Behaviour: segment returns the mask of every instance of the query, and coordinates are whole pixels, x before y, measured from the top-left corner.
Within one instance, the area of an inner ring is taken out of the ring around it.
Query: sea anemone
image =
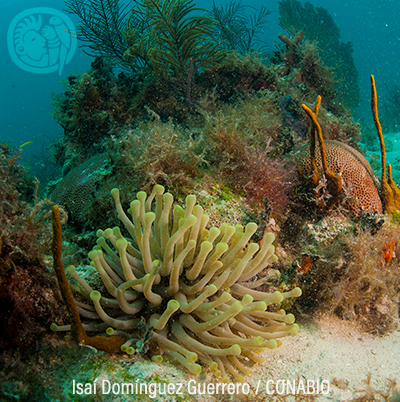
[[[261,246],[249,240],[257,229],[256,223],[232,226],[225,223],[219,227],[206,228],[209,219],[200,205],[196,205],[196,198],[193,194],[186,197],[185,209],[177,205],[173,208],[173,195],[164,192],[164,186],[156,185],[149,197],[142,190],[130,205],[131,220],[122,208],[118,189],[111,190],[119,217],[131,237],[125,238],[118,227],[97,231],[97,245],[89,254],[91,264],[99,273],[105,289],[100,292],[92,288],[87,281],[80,277],[72,265],[66,269],[80,285],[81,293],[93,303],[94,307],[86,303],[77,303],[81,315],[92,320],[83,327],[88,331],[105,332],[109,335],[117,335],[127,340],[120,348],[128,354],[152,352],[157,362],[162,360],[162,354],[181,364],[191,373],[199,374],[202,368],[197,361],[209,366],[216,376],[228,381],[227,371],[238,381],[251,372],[249,365],[262,362],[261,352],[281,345],[279,338],[297,334],[298,326],[293,315],[272,307],[287,298],[300,296],[301,292],[299,288],[283,293],[276,291],[271,294],[258,289],[262,281],[254,281],[269,264],[277,259],[274,253],[274,234],[266,233]]]

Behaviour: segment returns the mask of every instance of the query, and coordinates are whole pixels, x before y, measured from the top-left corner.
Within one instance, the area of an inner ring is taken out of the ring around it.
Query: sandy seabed
[[[187,375],[180,367],[166,362],[159,364],[147,360],[140,360],[131,365],[128,370],[133,379],[141,378],[143,382],[151,383],[158,376],[162,384],[170,384],[175,389],[170,396],[156,390],[154,396],[149,398],[149,392],[146,400],[164,401],[239,402],[257,402],[354,401],[360,402],[379,401],[400,402],[400,328],[384,336],[376,336],[363,332],[355,327],[353,323],[332,317],[300,322],[300,331],[298,335],[282,339],[283,345],[275,350],[268,350],[263,354],[265,363],[254,365],[251,374],[245,377],[238,392],[204,392],[208,384],[214,383],[209,390],[214,388],[219,381],[207,371],[199,376]],[[306,385],[307,381],[329,384],[329,392],[321,392],[317,395],[313,392],[300,392],[296,395],[280,392],[287,382]],[[137,399],[123,395],[117,395],[110,399],[108,394],[102,400],[123,402]],[[204,390],[199,394],[187,392],[197,385]],[[243,383],[251,389],[249,393],[244,392]],[[182,394],[177,393],[179,384],[182,386]],[[232,380],[231,387],[240,384]],[[268,380],[270,384],[268,389],[271,393],[266,392]]]
[[[353,324],[334,317],[330,317],[315,321],[311,321],[306,324],[301,324],[301,330],[297,336],[283,339],[283,345],[279,348],[265,352],[265,364],[254,366],[251,377],[255,379],[262,377],[264,382],[269,379],[276,380],[292,380],[299,379],[316,381],[329,380],[331,392],[326,395],[320,395],[316,400],[321,401],[344,401],[353,399],[364,395],[368,389],[367,378],[371,376],[370,388],[385,394],[391,384],[389,380],[396,381],[398,390],[400,383],[400,328],[385,336],[376,336],[359,331]]]

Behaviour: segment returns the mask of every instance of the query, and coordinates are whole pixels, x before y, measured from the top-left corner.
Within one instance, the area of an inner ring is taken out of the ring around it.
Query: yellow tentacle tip
[[[101,293],[98,291],[95,290],[90,293],[90,297],[93,302],[99,302],[101,298]]]
[[[152,359],[154,362],[158,363],[162,363],[163,361],[163,357],[160,355],[155,355],[157,356],[153,356]]]

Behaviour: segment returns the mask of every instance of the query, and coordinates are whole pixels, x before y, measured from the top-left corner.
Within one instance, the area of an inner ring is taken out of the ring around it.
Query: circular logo
[[[7,39],[8,49],[12,60],[17,66],[26,71],[33,73],[49,73],[57,71],[61,75],[65,65],[69,63],[75,52],[77,45],[77,40],[73,33],[75,32],[75,26],[69,17],[63,13],[55,9],[44,7],[28,9],[18,14],[11,22],[8,31]]]

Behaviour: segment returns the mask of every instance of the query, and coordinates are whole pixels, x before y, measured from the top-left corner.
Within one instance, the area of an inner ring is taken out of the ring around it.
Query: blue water
[[[64,2],[60,0],[39,0],[32,1],[24,0],[2,0],[0,7],[0,121],[0,140],[6,140],[17,146],[29,141],[34,142],[24,147],[23,156],[28,157],[58,138],[63,131],[51,117],[50,97],[51,93],[64,91],[57,72],[45,74],[35,74],[24,71],[15,65],[11,59],[7,47],[7,30],[12,19],[19,13],[27,9],[37,7],[48,7],[63,10]],[[340,0],[311,1],[315,5],[327,8],[342,32],[342,41],[352,41],[354,49],[354,56],[359,73],[362,99],[360,107],[354,117],[370,119],[369,100],[370,102],[369,75],[374,73],[377,83],[378,93],[382,103],[387,93],[385,84],[390,87],[395,84],[400,84],[400,71],[398,67],[400,52],[400,2],[396,0],[356,0],[344,2]],[[269,16],[269,23],[264,33],[264,40],[272,44],[277,40],[277,34],[282,31],[278,24],[277,1],[267,1],[253,0],[249,2],[242,0],[243,4],[250,4],[255,7],[265,6],[275,12]],[[82,49],[77,49],[73,59],[65,67],[61,78],[66,78],[69,74],[88,70],[92,59],[83,53]],[[212,0],[201,0],[196,5],[210,9]],[[227,3],[219,0],[218,5]],[[77,26],[77,19],[71,16]]]

